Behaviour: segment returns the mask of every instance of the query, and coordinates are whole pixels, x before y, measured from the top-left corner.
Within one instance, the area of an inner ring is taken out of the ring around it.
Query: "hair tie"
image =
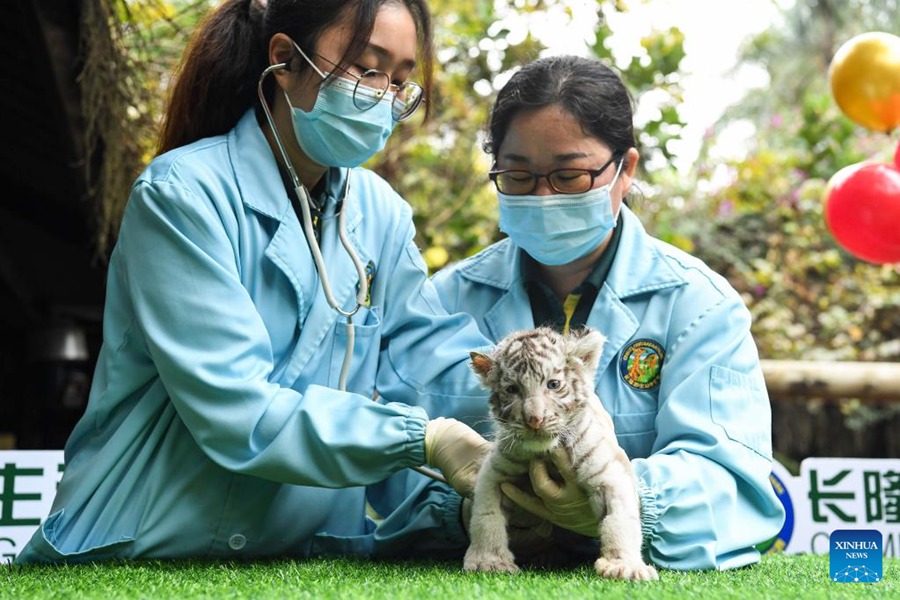
[[[267,8],[268,0],[246,0],[246,13],[249,20],[254,27],[258,27],[264,17]]]
[[[268,0],[244,0],[244,7],[246,10],[248,15],[251,15],[255,12],[264,13],[267,7]]]

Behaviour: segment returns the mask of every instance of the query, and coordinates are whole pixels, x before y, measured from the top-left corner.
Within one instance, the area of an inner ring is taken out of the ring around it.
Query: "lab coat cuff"
[[[451,547],[457,546],[463,548],[468,546],[469,540],[463,525],[462,506],[462,497],[454,492],[450,492],[442,508],[443,513],[441,519],[446,540]]]
[[[406,418],[406,427],[408,434],[408,442],[410,446],[410,454],[412,458],[414,466],[425,464],[425,436],[428,419],[426,411],[420,407],[413,406],[409,406]]]
[[[658,503],[656,495],[643,481],[638,480],[637,484],[637,488],[640,501],[640,518],[643,543],[645,550],[650,547],[650,539],[662,513],[662,510]]]

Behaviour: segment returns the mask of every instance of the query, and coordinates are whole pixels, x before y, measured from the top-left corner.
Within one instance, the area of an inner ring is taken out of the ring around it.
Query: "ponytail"
[[[253,104],[256,98],[256,80],[267,64],[266,45],[260,34],[263,9],[256,0],[226,0],[223,4],[205,17],[192,35],[182,59],[175,72],[175,78],[164,116],[158,146],[159,154],[205,137],[222,134],[233,128],[241,117]]]

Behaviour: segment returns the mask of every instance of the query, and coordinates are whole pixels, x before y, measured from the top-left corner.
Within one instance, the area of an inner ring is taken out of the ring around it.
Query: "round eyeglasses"
[[[553,191],[562,194],[580,194],[592,189],[595,179],[599,176],[623,154],[616,153],[603,165],[597,169],[585,169],[567,168],[557,169],[544,174],[539,174],[524,170],[493,170],[489,172],[489,177],[499,192],[509,195],[525,195],[530,194],[535,190],[540,179],[545,178]]]
[[[315,54],[336,69],[356,80],[352,96],[354,105],[361,111],[366,111],[374,107],[384,98],[389,90],[394,94],[391,103],[392,117],[394,121],[401,122],[410,118],[416,111],[424,99],[424,90],[418,83],[407,81],[399,85],[391,83],[390,78],[385,72],[375,69],[370,69],[358,74],[333,62],[321,55]],[[323,79],[327,80],[328,75],[319,69],[315,64],[298,45],[294,43],[296,49],[310,65]]]

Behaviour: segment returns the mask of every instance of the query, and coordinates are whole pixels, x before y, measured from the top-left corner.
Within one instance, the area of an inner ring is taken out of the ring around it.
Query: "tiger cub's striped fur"
[[[471,541],[463,563],[466,570],[514,572],[518,570],[508,544],[506,516],[501,508],[501,483],[519,478],[528,472],[530,460],[546,456],[550,450],[562,445],[570,458],[577,483],[584,491],[597,518],[601,552],[595,563],[595,572],[604,577],[626,579],[658,579],[655,569],[642,561],[641,550],[640,508],[635,476],[628,458],[617,442],[611,418],[603,408],[594,390],[594,377],[606,337],[595,330],[587,329],[563,335],[549,328],[537,328],[513,333],[501,340],[490,354],[472,353],[472,367],[490,393],[490,411],[494,421],[495,441],[479,473],[475,487],[469,532]]]

